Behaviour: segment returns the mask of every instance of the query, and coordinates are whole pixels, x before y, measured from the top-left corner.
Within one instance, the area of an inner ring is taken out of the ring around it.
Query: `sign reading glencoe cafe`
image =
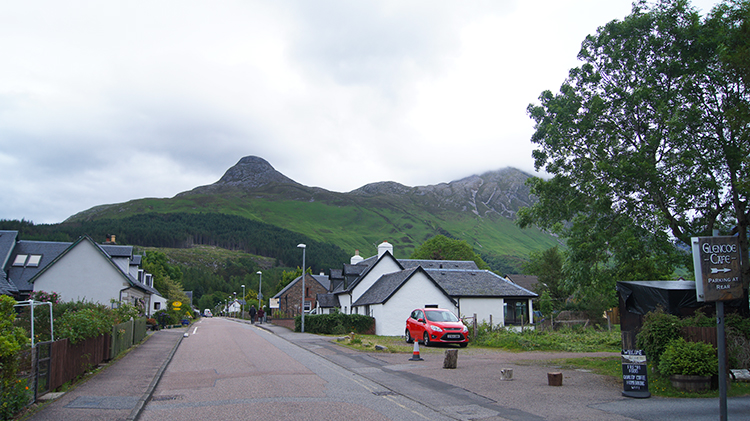
[[[743,298],[740,261],[741,257],[738,237],[692,237],[693,258],[695,270],[697,301],[725,301]]]

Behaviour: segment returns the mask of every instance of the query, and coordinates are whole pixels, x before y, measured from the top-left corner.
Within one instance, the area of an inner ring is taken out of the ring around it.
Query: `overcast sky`
[[[510,166],[534,173],[530,142],[534,124],[525,111],[545,88],[557,92],[569,69],[578,65],[576,58],[582,40],[602,25],[630,14],[632,0],[418,1],[131,1],[22,1],[2,1],[0,12],[0,219],[22,219],[53,224],[90,207],[148,197],[166,197],[217,181],[242,156],[261,156],[280,172],[302,184],[346,192],[376,181],[394,181],[410,186],[436,184]],[[692,3],[705,14],[717,1],[698,0]]]

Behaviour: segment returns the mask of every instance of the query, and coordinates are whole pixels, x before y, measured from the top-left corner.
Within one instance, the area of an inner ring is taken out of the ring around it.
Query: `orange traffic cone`
[[[425,361],[420,356],[418,340],[414,340],[413,352],[413,356],[408,360],[411,361]]]

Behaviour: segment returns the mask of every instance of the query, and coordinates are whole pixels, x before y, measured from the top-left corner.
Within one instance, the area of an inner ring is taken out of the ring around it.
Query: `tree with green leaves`
[[[471,247],[466,241],[462,240],[451,239],[442,235],[438,235],[433,237],[415,249],[410,259],[439,260],[474,261],[480,269],[485,269],[489,270],[489,266]]]
[[[566,283],[563,267],[564,255],[557,245],[549,249],[543,251],[531,252],[529,256],[529,261],[523,265],[524,273],[537,276],[537,285],[534,292],[538,293],[544,299],[550,300],[552,308],[559,309],[563,307],[567,299],[570,295],[570,288]]]
[[[661,0],[650,6],[643,0],[634,3],[632,13],[621,21],[610,21],[584,40],[578,57],[584,64],[571,70],[557,95],[547,90],[540,95],[540,105],[530,105],[527,111],[536,124],[532,142],[538,146],[533,153],[536,167],[554,176],[550,179],[531,178],[530,187],[540,201],[518,213],[520,226],[537,225],[565,237],[569,251],[564,266],[565,275],[575,284],[578,297],[615,303],[614,281],[664,279],[681,260],[674,243],[690,244],[690,236],[709,236],[714,228],[725,235],[738,234],[744,256],[748,251],[748,204],[750,172],[750,94],[748,87],[750,3],[746,0],[727,0],[702,19],[686,0]],[[749,265],[742,263],[745,283],[750,279]]]

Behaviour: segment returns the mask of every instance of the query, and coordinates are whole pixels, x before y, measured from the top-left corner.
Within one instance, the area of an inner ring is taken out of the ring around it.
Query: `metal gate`
[[[50,384],[52,349],[53,342],[49,341],[36,344],[34,375],[34,383],[35,383],[33,400],[36,402],[38,396],[43,395],[50,391]]]

